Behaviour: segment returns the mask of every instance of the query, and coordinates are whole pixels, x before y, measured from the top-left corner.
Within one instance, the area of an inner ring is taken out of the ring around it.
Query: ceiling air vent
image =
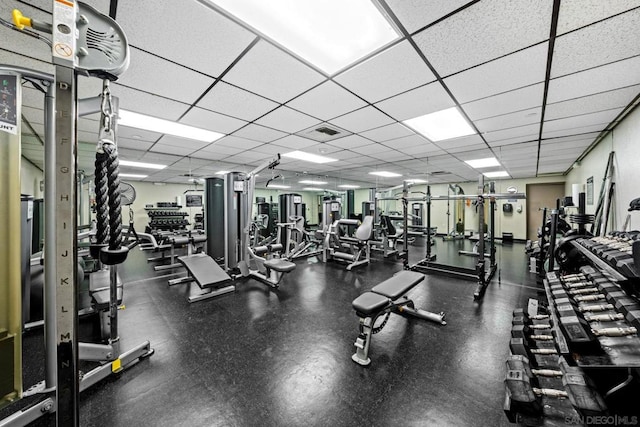
[[[330,141],[347,136],[353,134],[346,130],[330,124],[326,123],[320,124],[296,133],[296,135],[306,138],[314,140],[320,142],[326,142]]]
[[[429,175],[433,176],[446,175],[450,173],[446,171],[445,171],[436,171],[429,173]]]

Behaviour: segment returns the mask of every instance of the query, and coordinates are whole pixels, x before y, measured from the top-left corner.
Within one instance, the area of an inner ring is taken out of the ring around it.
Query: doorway
[[[526,184],[527,210],[527,239],[534,241],[538,239],[537,234],[537,230],[541,227],[542,213],[540,209],[546,207],[551,209],[555,209],[557,199],[564,197],[565,191],[565,183],[546,183],[542,184]]]

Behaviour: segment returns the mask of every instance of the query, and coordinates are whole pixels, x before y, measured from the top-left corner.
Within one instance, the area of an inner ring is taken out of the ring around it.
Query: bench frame
[[[236,288],[235,285],[230,285],[219,287],[209,286],[203,287],[200,280],[192,274],[192,272],[185,264],[181,263],[178,265],[183,265],[187,273],[187,276],[180,278],[169,280],[167,285],[172,286],[185,283],[195,282],[203,292],[194,295],[192,294],[187,296],[187,301],[190,303],[201,301],[223,295],[229,293],[235,292]],[[196,256],[209,256],[205,254],[197,254],[193,255],[188,255],[185,257]],[[217,264],[211,257],[211,261],[217,266]],[[178,261],[184,257],[179,257]]]
[[[364,293],[361,295],[370,294],[388,299],[386,305],[374,312],[369,314],[365,314],[355,311],[359,318],[359,333],[354,344],[356,351],[352,356],[353,361],[363,366],[369,365],[372,362],[368,355],[372,337],[372,335],[380,331],[386,323],[390,314],[393,313],[408,317],[413,317],[437,323],[441,325],[446,325],[444,312],[434,313],[420,309],[416,309],[413,300],[409,299],[406,294],[414,287],[424,279],[412,284],[406,285],[399,297],[393,299],[388,295],[381,292],[372,290]],[[380,326],[375,326],[377,319],[383,315],[387,316]],[[386,280],[397,280],[396,276]]]

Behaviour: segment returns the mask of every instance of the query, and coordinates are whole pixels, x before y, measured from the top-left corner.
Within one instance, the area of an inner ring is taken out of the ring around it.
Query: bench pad
[[[183,264],[190,274],[201,288],[218,287],[224,284],[232,281],[231,277],[215,262],[215,260],[206,254],[201,253],[193,255],[178,257],[178,261]]]
[[[365,292],[355,299],[352,303],[352,305],[356,312],[367,316],[371,314],[379,311],[383,309],[387,306],[389,302],[389,298],[375,293],[369,292]]]
[[[424,280],[425,276],[423,274],[413,271],[403,270],[395,275],[372,288],[372,292],[385,296],[392,300],[395,300],[406,293],[417,284]]]
[[[295,269],[296,265],[292,262],[279,258],[267,260],[263,263],[266,268],[274,270],[278,272],[289,272]]]

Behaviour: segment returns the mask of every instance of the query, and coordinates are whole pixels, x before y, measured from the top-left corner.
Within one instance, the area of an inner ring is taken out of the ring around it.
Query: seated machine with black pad
[[[391,313],[403,315],[408,315],[446,325],[444,311],[438,314],[415,308],[413,301],[406,296],[407,292],[424,280],[425,276],[420,273],[404,270],[374,287],[369,291],[362,294],[353,301],[352,305],[360,319],[360,331],[355,343],[357,350],[352,356],[352,360],[363,366],[369,365],[371,361],[368,355],[372,335],[381,331],[385,325]],[[379,326],[375,326],[376,320],[383,315],[387,315]]]
[[[189,255],[178,257],[178,261],[187,269],[187,276],[182,278],[169,280],[170,286],[194,281],[199,287],[205,291],[199,294],[187,296],[187,301],[191,303],[215,297],[235,291],[235,285],[226,285],[233,280],[211,257],[203,253]]]

